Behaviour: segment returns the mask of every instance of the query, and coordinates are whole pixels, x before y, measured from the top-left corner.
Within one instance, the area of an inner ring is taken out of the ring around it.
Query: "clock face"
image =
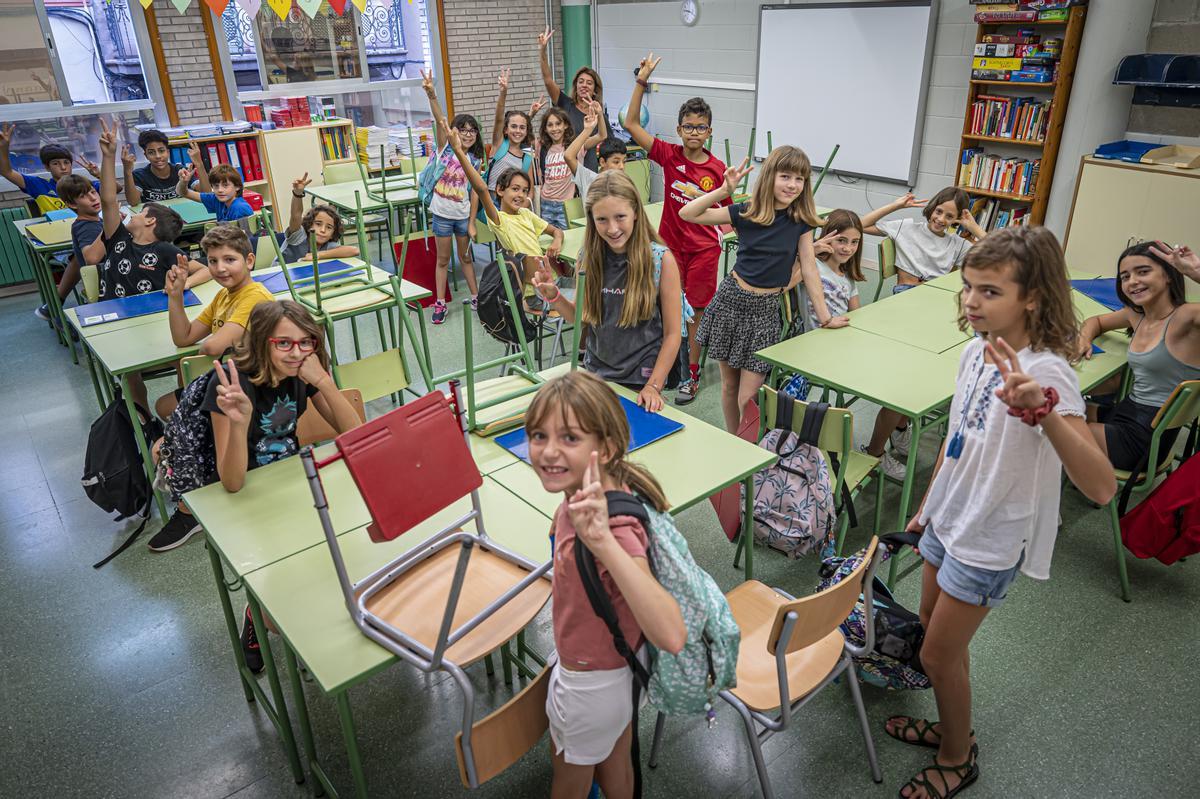
[[[691,26],[695,25],[698,20],[699,13],[698,0],[683,0],[680,9],[680,18],[684,25]]]

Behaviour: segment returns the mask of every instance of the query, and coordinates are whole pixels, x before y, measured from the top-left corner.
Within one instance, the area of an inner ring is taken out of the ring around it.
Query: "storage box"
[[[262,209],[263,205],[263,198],[261,194],[250,190],[243,190],[242,196],[254,211],[258,211]]]
[[[1200,146],[1170,145],[1153,149],[1147,152],[1142,157],[1140,162],[1144,163],[1171,166],[1182,169],[1195,169],[1200,168]]]

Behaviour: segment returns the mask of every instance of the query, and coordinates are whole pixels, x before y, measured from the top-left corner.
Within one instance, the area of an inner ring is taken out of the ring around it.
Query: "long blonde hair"
[[[799,148],[786,144],[772,150],[761,166],[754,188],[744,210],[743,217],[752,223],[764,226],[772,224],[776,217],[774,183],[777,173],[784,172],[801,176],[804,180],[804,188],[786,209],[793,222],[803,222],[816,228],[823,222],[817,213],[811,186],[811,164],[806,154]]]
[[[593,222],[592,210],[595,203],[606,198],[613,197],[629,203],[635,216],[634,226],[626,246],[625,254],[628,260],[627,281],[619,327],[633,327],[652,318],[658,301],[658,290],[654,280],[652,242],[659,242],[658,237],[645,215],[637,189],[630,178],[621,170],[610,170],[600,174],[593,180],[586,197],[587,220],[582,251],[581,270],[587,273],[581,307],[581,319],[586,325],[598,325],[601,320],[604,256],[609,249]]]
[[[990,234],[968,250],[962,268],[998,269],[1007,264],[1012,264],[1014,281],[1020,285],[1023,296],[1035,298],[1036,306],[1027,316],[1026,323],[1032,351],[1052,351],[1070,362],[1078,361],[1077,344],[1079,325],[1075,315],[1067,269],[1062,249],[1055,235],[1045,227],[1018,226],[1005,228]],[[966,333],[970,326],[962,307],[962,291],[958,295],[958,328]]]
[[[564,426],[569,427],[568,408],[573,413],[577,427],[585,433],[595,435],[606,449],[610,461],[602,467],[615,483],[628,486],[632,491],[651,503],[658,512],[667,512],[669,505],[660,484],[645,468],[626,460],[630,431],[627,418],[616,393],[598,377],[586,371],[574,371],[548,381],[539,389],[525,415],[525,428],[527,435],[544,426],[551,413],[557,412]]]

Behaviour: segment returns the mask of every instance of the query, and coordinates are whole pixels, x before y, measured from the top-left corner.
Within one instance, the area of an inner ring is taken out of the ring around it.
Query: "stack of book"
[[[972,67],[972,79],[979,80],[1019,82],[1030,83],[1049,83],[1054,81],[1058,62],[1061,56],[1061,39],[1050,39],[1043,46],[1038,35],[1031,30],[1021,30],[1013,34],[985,34],[980,42],[975,45]]]
[[[1027,197],[1031,196],[1036,183],[1041,159],[1030,160],[1012,157],[1003,157],[985,153],[981,148],[969,148],[963,151],[959,174],[958,185],[968,189],[980,189],[988,191]]]
[[[381,169],[384,165],[391,166],[399,163],[400,152],[395,143],[391,141],[389,129],[376,126],[358,127],[355,134],[358,152],[360,161],[373,169]]]
[[[231,165],[240,173],[244,183],[265,180],[258,148],[258,141],[256,137],[245,137],[226,141],[206,142],[200,145],[206,168],[211,170],[218,163]]]
[[[1016,2],[995,2],[991,0],[969,0],[977,8],[973,19],[978,23],[999,23],[1010,22],[1014,23],[1040,21],[1064,21],[1068,18],[1070,6],[1086,5],[1088,0],[1020,0]]]
[[[350,143],[346,126],[323,128],[320,133],[323,160],[330,161],[347,159],[351,157]]]
[[[1029,207],[1007,208],[1001,208],[1001,201],[996,199],[980,198],[974,201],[971,207],[971,211],[977,222],[984,230],[991,231],[1007,227],[1028,224],[1031,216]]]
[[[1033,97],[1009,97],[980,94],[972,104],[970,134],[976,135],[1025,141],[1040,142],[1044,139],[1050,118],[1051,101],[1043,101]]]

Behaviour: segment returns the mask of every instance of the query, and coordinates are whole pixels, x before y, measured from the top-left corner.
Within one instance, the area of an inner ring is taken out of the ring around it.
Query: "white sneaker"
[[[907,457],[909,453],[911,438],[911,427],[906,427],[903,429],[898,429],[893,431],[888,438],[893,452],[903,457]]]
[[[883,456],[879,458],[880,463],[884,473],[887,477],[899,482],[903,482],[906,475],[906,465],[898,460],[886,451]],[[870,455],[867,449],[867,445],[860,445],[859,450],[870,457],[876,457]]]

